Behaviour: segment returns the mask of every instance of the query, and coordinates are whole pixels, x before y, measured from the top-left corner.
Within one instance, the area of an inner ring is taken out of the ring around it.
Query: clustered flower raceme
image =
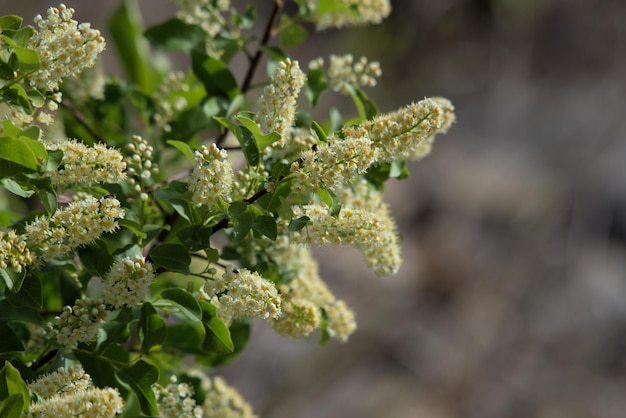
[[[257,273],[244,268],[236,270],[232,265],[227,265],[221,277],[206,281],[197,296],[200,300],[207,300],[217,307],[218,315],[224,322],[228,324],[235,320],[253,317],[258,317],[264,319],[278,318],[280,314],[280,298],[274,284],[262,277]]]
[[[378,24],[391,13],[391,5],[389,0],[341,0],[339,3],[344,7],[341,9],[334,9],[331,11],[323,13],[318,13],[318,5],[321,0],[307,0],[307,4],[313,12],[313,19],[316,25],[317,30],[322,30],[330,28],[339,28],[355,26],[361,26],[369,24]]]
[[[87,185],[95,183],[120,183],[126,179],[125,171],[126,167],[122,154],[117,150],[102,144],[97,144],[90,146],[72,139],[68,139],[58,142],[50,142],[45,144],[47,151],[59,150],[64,153],[58,170],[50,170],[46,172],[54,185],[58,187],[64,187],[70,185]]]
[[[102,234],[114,232],[118,227],[117,220],[124,218],[124,212],[119,202],[115,197],[109,196],[99,199],[92,196],[78,193],[72,202],[56,211],[51,217],[44,215],[27,224],[25,228],[28,245],[33,252],[35,248],[44,262],[65,257],[77,247],[91,243],[98,239]]]
[[[25,267],[34,263],[36,259],[36,257],[27,246],[27,240],[25,235],[17,234],[14,230],[6,228],[0,228],[0,269],[5,269],[9,268],[18,273],[21,273]]]
[[[37,395],[37,399],[31,402],[28,413],[23,416],[26,418],[62,417],[113,418],[124,410],[124,402],[118,390],[110,387],[100,388],[94,387],[91,377],[79,366],[71,366],[67,369],[60,368],[55,372],[40,376],[38,379],[28,384],[29,389]]]
[[[377,80],[382,74],[380,63],[376,61],[369,62],[366,57],[361,57],[356,63],[352,54],[347,54],[342,56],[332,55],[330,57],[329,69],[327,74],[330,87],[335,91],[344,94],[350,94],[349,87],[373,87],[377,84]],[[322,69],[324,62],[324,58],[318,58],[309,63],[309,70]]]
[[[299,93],[305,82],[306,77],[299,67],[299,63],[288,58],[278,64],[276,71],[269,85],[265,87],[261,96],[258,101],[259,108],[257,121],[262,131],[267,133],[274,131],[282,135],[287,132],[294,122],[296,109],[296,101]]]
[[[131,307],[144,301],[149,293],[149,287],[155,276],[151,263],[146,261],[144,257],[138,256],[134,258],[127,257],[113,264],[109,271],[102,281],[103,287],[101,296],[105,304],[111,305],[115,308],[121,308],[127,306]]]
[[[200,379],[201,386],[206,395],[202,408],[204,412],[203,418],[211,418],[215,417],[226,418],[257,418],[249,404],[243,398],[237,390],[227,384],[224,379],[218,376],[210,378],[203,374],[195,373],[190,373],[191,376],[198,376]]]
[[[429,98],[402,108],[394,112],[380,115],[371,120],[367,120],[356,126],[349,126],[342,128],[341,135],[331,134],[327,143],[318,145],[317,150],[307,150],[302,153],[301,160],[293,163],[291,169],[295,176],[294,191],[303,192],[324,186],[334,191],[354,182],[359,175],[363,174],[372,166],[378,163],[390,162],[398,159],[421,158],[428,149],[436,134],[446,132],[454,121],[453,105],[446,99],[440,98]]]
[[[235,182],[235,177],[231,163],[228,159],[228,155],[225,150],[221,150],[214,144],[207,146],[202,145],[199,151],[195,151],[195,166],[188,180],[189,189],[193,192],[192,201],[198,206],[204,205],[210,207],[217,205],[220,199],[226,202],[230,202]]]
[[[336,298],[319,275],[317,264],[307,247],[291,243],[288,237],[284,235],[277,240],[277,244],[268,248],[268,252],[277,263],[283,274],[291,278],[288,283],[281,286],[279,290],[282,302],[281,307],[282,312],[281,316],[271,322],[272,326],[277,333],[288,336],[295,337],[307,336],[322,325],[322,319],[326,318],[326,327],[325,332],[332,338],[345,342],[357,327],[353,312],[348,308],[345,302]]]
[[[178,383],[175,375],[170,376],[170,382],[167,386],[163,387],[159,385],[154,385],[153,388],[157,401],[159,407],[160,417],[165,418],[203,418],[203,409],[196,405],[196,401],[193,398],[193,388],[186,383]]]
[[[62,4],[57,8],[49,8],[45,19],[38,14],[34,19],[39,29],[31,39],[32,48],[36,51],[40,59],[40,69],[29,76],[33,86],[46,91],[58,91],[59,85],[64,78],[77,76],[85,68],[93,67],[98,56],[105,49],[105,42],[99,31],[91,28],[89,23],[79,23],[72,19],[75,10]]]
[[[73,306],[65,306],[61,314],[54,318],[53,324],[48,329],[48,338],[55,341],[60,346],[68,350],[74,349],[82,342],[87,343],[95,341],[98,330],[102,327],[109,312],[102,300],[96,300],[89,298],[76,300]]]

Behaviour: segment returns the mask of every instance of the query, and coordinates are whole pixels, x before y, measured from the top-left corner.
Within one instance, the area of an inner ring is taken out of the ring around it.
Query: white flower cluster
[[[361,251],[364,255],[367,263],[378,275],[385,276],[396,273],[400,266],[401,261],[399,240],[394,220],[389,214],[387,206],[377,197],[375,192],[371,191],[366,198],[379,203],[375,206],[369,203],[364,207],[342,199],[343,206],[338,216],[332,216],[325,204],[315,203],[294,207],[294,217],[307,216],[311,219],[310,224],[303,229],[291,233],[292,240],[297,243],[305,243],[311,245],[349,245]]]
[[[33,264],[36,258],[34,254],[32,254],[27,246],[26,236],[18,234],[13,230],[8,228],[0,228],[0,269],[5,269],[9,268],[19,273],[23,271],[23,268],[31,264]]]
[[[281,301],[274,284],[263,278],[258,273],[245,269],[236,270],[229,264],[221,277],[211,280],[207,280],[198,296],[201,299],[206,299],[218,307],[218,316],[225,322],[229,323],[235,320],[252,317],[259,317],[263,319],[278,318],[281,312],[280,307]]]
[[[144,301],[149,293],[149,287],[155,277],[151,263],[146,261],[144,257],[138,256],[134,258],[127,257],[119,261],[115,262],[103,280],[102,298],[105,304],[112,305],[115,309],[127,306],[131,307]]]
[[[169,384],[165,387],[158,385],[153,386],[153,390],[155,394],[160,413],[160,417],[165,418],[203,418],[203,411],[201,407],[196,405],[196,401],[193,398],[193,388],[189,385],[185,383],[177,383],[177,376],[171,376]]]
[[[126,174],[130,177],[128,182],[134,189],[128,192],[127,196],[129,203],[133,203],[137,196],[143,201],[148,200],[148,194],[143,191],[143,186],[150,180],[152,176],[159,173],[159,166],[153,162],[153,156],[154,149],[145,139],[138,135],[132,135],[131,142],[127,144],[126,148],[130,155],[125,159],[126,167]]]
[[[29,410],[25,417],[30,418],[61,417],[111,418],[122,412],[124,407],[124,402],[118,390],[110,387],[102,388],[95,388],[89,375],[79,366],[71,366],[67,369],[61,368],[54,372],[42,376],[28,384],[29,389],[39,395],[39,400],[31,403]]]
[[[99,65],[100,61],[97,61],[94,67],[84,69],[78,77],[67,78],[64,82],[64,90],[76,103],[81,104],[86,102],[90,99],[103,100],[105,96],[106,77],[102,65]]]
[[[335,91],[345,94],[349,94],[348,86],[357,87],[373,87],[377,84],[377,80],[382,74],[380,63],[376,61],[369,62],[366,57],[361,57],[356,63],[352,54],[347,54],[342,56],[330,55],[330,62],[328,72],[328,76],[330,87]],[[323,58],[318,58],[309,64],[309,69],[320,69],[324,64]]]
[[[62,347],[69,350],[76,348],[79,343],[84,342],[89,343],[95,341],[98,331],[104,323],[108,313],[105,305],[102,300],[94,300],[86,297],[84,300],[78,299],[73,306],[65,306],[61,315],[55,317],[52,325],[49,330],[49,337],[54,340]]]
[[[38,53],[41,65],[39,70],[29,76],[32,84],[38,88],[48,91],[57,90],[63,78],[77,76],[82,70],[93,66],[98,56],[105,49],[105,41],[98,30],[92,29],[89,23],[79,23],[72,19],[75,10],[62,4],[57,8],[48,8],[46,20],[38,14],[34,20],[39,29],[31,39],[31,44],[34,50]]]
[[[207,35],[206,42],[206,47],[208,55],[217,55],[217,51],[213,49],[213,41],[225,25],[225,20],[222,14],[230,8],[230,0],[170,0],[180,8],[176,16],[181,20],[189,24],[198,25],[204,30]]]
[[[200,150],[195,152],[195,166],[188,180],[189,189],[193,192],[192,200],[197,206],[205,205],[211,207],[218,203],[220,198],[226,202],[230,202],[235,181],[235,177],[231,163],[225,150],[221,150],[214,144],[210,144],[209,147],[203,145]]]
[[[119,183],[126,179],[126,164],[123,160],[123,156],[118,150],[99,143],[92,147],[72,139],[67,139],[60,142],[49,143],[45,144],[47,151],[61,150],[63,154],[61,164],[57,170],[46,172],[53,184],[60,187],[71,185],[102,183]]]
[[[273,246],[268,249],[272,257],[280,267],[283,274],[293,279],[279,288],[282,301],[282,315],[277,319],[272,321],[272,326],[279,334],[294,337],[308,336],[312,331],[320,327],[322,320],[322,311],[326,320],[326,331],[330,337],[345,343],[357,327],[353,312],[348,308],[344,301],[337,299],[324,282],[318,272],[318,267],[308,248],[290,243],[286,236],[282,236],[277,241],[277,245]]]
[[[200,375],[202,389],[206,394],[205,400],[202,406],[204,413],[203,418],[257,418],[249,404],[247,403],[236,389],[230,386],[220,377],[209,378],[203,374]]]
[[[315,190],[323,185],[336,192],[346,185],[350,185],[356,178],[377,163],[388,162],[399,159],[422,158],[429,148],[436,134],[446,132],[455,119],[452,105],[446,98],[430,98],[410,105],[393,112],[380,115],[371,120],[367,120],[356,126],[348,126],[342,129],[341,135],[331,134],[327,143],[319,144],[316,150],[302,151],[301,162],[294,162],[291,167],[295,180],[292,190],[298,193]]]
[[[90,195],[77,194],[74,201],[64,207],[57,210],[52,217],[40,216],[34,221],[27,224],[25,228],[29,247],[39,251],[43,260],[47,261],[63,257],[70,253],[75,248],[95,241],[105,232],[110,233],[115,231],[118,226],[117,219],[124,218],[124,212],[116,198],[110,196],[98,199]]]
[[[297,159],[302,151],[310,149],[317,144],[317,137],[313,135],[310,128],[295,127],[291,127],[287,132],[281,136],[281,139],[271,144],[272,154],[275,159],[281,159],[283,158],[292,160]],[[266,149],[269,150],[270,146]]]
[[[337,1],[343,8],[325,13],[313,15],[317,30],[323,30],[329,28],[338,28],[356,26],[361,26],[369,24],[378,24],[391,13],[391,8],[390,0],[341,0]],[[315,14],[317,7],[321,0],[308,0],[307,4]]]
[[[278,64],[276,71],[269,85],[265,87],[261,96],[258,101],[259,108],[257,121],[262,131],[266,133],[274,131],[282,135],[286,133],[293,124],[295,116],[297,98],[301,89],[304,85],[306,77],[299,67],[299,63],[288,58]]]

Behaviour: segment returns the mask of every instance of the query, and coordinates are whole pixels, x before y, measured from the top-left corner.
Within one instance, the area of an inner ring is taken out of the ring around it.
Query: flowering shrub
[[[344,244],[357,248],[377,275],[393,275],[402,263],[397,227],[380,195],[387,179],[407,177],[405,161],[421,159],[429,152],[435,135],[446,132],[454,121],[453,105],[444,98],[427,98],[389,113],[381,113],[362,89],[374,86],[382,73],[378,62],[348,55],[319,58],[304,66],[284,52],[302,42],[309,31],[378,23],[391,12],[389,1],[294,0],[298,13],[286,12],[284,1],[276,1],[260,38],[253,37],[256,15],[253,1],[241,12],[224,0],[172,0],[180,7],[176,17],[143,31],[135,2],[124,0],[108,23],[128,80],[102,75],[97,59],[106,42],[99,31],[73,19],[74,10],[61,5],[34,19],[34,28],[15,15],[0,17],[0,184],[3,190],[0,209],[0,417],[73,416],[251,417],[254,413],[237,392],[218,377],[204,374],[214,366],[233,361],[246,344],[252,318],[266,319],[278,334],[305,338],[317,330],[322,345],[332,338],[344,343],[356,329],[355,314],[325,285],[309,247]],[[328,121],[314,122],[308,113],[326,92],[345,95],[353,99],[356,116],[343,117],[333,109]],[[184,52],[189,58],[189,70],[181,73],[156,64],[149,45],[155,50]],[[257,99],[251,84],[264,54],[268,60],[268,77]],[[240,83],[230,69],[235,55],[244,55],[249,65]],[[189,358],[199,367],[189,372],[184,365]]]

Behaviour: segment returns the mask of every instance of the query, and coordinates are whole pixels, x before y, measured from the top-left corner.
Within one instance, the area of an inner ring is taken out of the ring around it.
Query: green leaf
[[[241,241],[249,232],[252,227],[254,217],[249,207],[249,204],[245,202],[233,202],[230,206],[228,210],[229,217],[235,221],[235,225],[233,228],[233,236],[234,242]]]
[[[207,93],[207,97],[220,96],[225,97],[231,100],[235,99],[241,92],[238,86],[236,79],[231,72],[228,66],[222,61],[216,58],[210,57],[196,51],[192,52],[192,69],[197,78],[203,83]]]
[[[328,84],[325,73],[322,69],[315,69],[310,71],[307,75],[305,86],[305,93],[307,97],[310,101],[312,106],[314,107],[317,105],[322,93],[326,91],[328,87]]]
[[[2,30],[2,34],[14,41],[16,45],[20,47],[27,48],[30,38],[33,36],[34,32],[33,28],[29,26],[19,29],[12,29]]]
[[[330,209],[330,214],[335,217],[338,216],[341,209],[341,200],[331,191],[325,188],[319,188],[316,193],[322,200]]]
[[[206,354],[202,348],[203,342],[205,339],[206,333],[204,325],[199,322],[186,322],[188,323],[173,325],[168,327],[167,336],[165,343],[168,347],[183,351],[184,352],[194,354]]]
[[[172,132],[176,133],[176,137],[182,140],[189,140],[192,136],[201,131],[208,129],[214,129],[219,127],[213,117],[226,114],[229,104],[227,99],[219,96],[210,97],[202,106],[196,106],[181,113],[171,124]]]
[[[196,251],[211,248],[211,243],[212,227],[208,227],[194,224],[184,228],[177,232],[177,236],[183,244],[191,251]]]
[[[22,17],[14,15],[8,15],[0,17],[0,27],[1,31],[10,30],[18,30],[20,27],[23,21]]]
[[[12,327],[5,323],[0,324],[0,335],[2,335],[2,338],[0,338],[0,352],[22,352],[25,348],[24,344],[20,338],[15,332]]]
[[[161,292],[161,297],[174,303],[178,308],[180,313],[192,321],[202,321],[202,310],[196,298],[190,293],[184,289],[180,288],[171,288]]]
[[[181,141],[173,140],[167,140],[166,143],[176,148],[191,161],[193,162],[195,160],[194,155],[194,153],[190,146],[186,143]]]
[[[27,410],[25,401],[23,396],[19,394],[15,394],[3,399],[0,403],[0,416],[4,418],[20,418],[23,411]]]
[[[120,381],[129,386],[136,395],[140,404],[142,413],[152,416],[159,415],[159,410],[157,404],[155,395],[152,389],[152,385],[158,381],[159,375],[158,369],[143,360],[140,360],[129,368],[119,369],[115,372]]]
[[[0,60],[0,79],[7,80],[11,80],[15,78],[16,74],[12,67],[7,63],[3,61]]]
[[[130,80],[141,87],[146,92],[153,92],[157,84],[157,79],[156,72],[151,62],[151,55],[147,41],[143,36],[141,13],[139,9],[137,0],[124,0],[108,21],[108,27],[124,68]]]
[[[177,244],[162,244],[155,247],[150,251],[149,256],[153,263],[158,266],[170,271],[180,272],[185,274],[189,274],[189,265],[191,262],[191,257],[188,251],[184,246]]]
[[[271,132],[266,135],[263,134],[258,125],[254,120],[243,113],[241,113],[235,117],[244,127],[248,129],[253,136],[256,142],[258,150],[262,151],[270,145],[275,142],[281,139],[281,135],[276,132]]]
[[[41,317],[37,309],[27,307],[23,307],[19,309],[15,309],[6,299],[2,299],[4,300],[0,300],[0,324],[5,323],[11,321],[16,321],[27,322],[35,324],[41,324]]]
[[[374,102],[370,100],[366,94],[361,90],[353,87],[349,85],[346,85],[346,89],[347,88],[359,113],[361,119],[366,120],[373,119],[379,112]]]
[[[312,120],[311,126],[317,137],[320,142],[326,143],[328,142],[328,138],[326,133],[322,127],[316,122]]]
[[[167,335],[167,330],[165,322],[149,302],[145,302],[142,306],[141,311],[141,316],[139,325],[142,335],[142,351],[148,353],[151,347],[162,343],[165,339]]]
[[[280,34],[280,41],[281,45],[287,48],[295,47],[303,42],[307,38],[308,33],[305,27],[297,23],[292,19],[286,15],[281,15],[280,24],[281,29]]]
[[[238,322],[233,323],[229,328],[231,339],[233,343],[233,349],[232,353],[226,354],[212,354],[209,356],[209,365],[214,366],[232,363],[236,359],[247,344],[251,332],[249,322]]]
[[[10,138],[12,137],[0,137],[0,176],[5,177],[10,177],[18,173],[13,171],[16,164],[23,172],[36,171],[41,163],[47,160],[47,153],[42,143],[26,137]]]
[[[25,272],[24,268],[22,272],[17,272],[10,268],[6,268],[4,269],[0,269],[0,274],[7,288],[15,292],[19,291],[22,284],[26,275],[26,270]]]
[[[269,238],[272,240],[276,240],[278,231],[276,221],[274,217],[269,215],[256,216],[252,225],[252,229],[256,232]]]
[[[20,373],[12,364],[5,360],[4,366],[0,370],[0,399],[5,399],[14,395],[19,397],[22,401],[21,403],[18,401],[8,402],[5,407],[4,401],[1,405],[8,410],[13,411],[15,407],[14,405],[8,405],[16,402],[20,407],[22,412],[26,412],[28,410],[29,402],[29,391],[27,386],[21,377]],[[8,416],[0,413],[2,417]]]
[[[16,195],[24,198],[28,198],[32,196],[35,192],[29,189],[23,188],[20,184],[13,180],[8,178],[0,179],[0,184],[7,190]]]
[[[303,228],[307,225],[310,220],[311,219],[307,216],[301,216],[301,217],[293,219],[290,222],[288,228],[291,231],[297,231]]]
[[[278,210],[281,206],[286,197],[288,196],[291,190],[291,186],[292,182],[284,180],[278,182],[275,187],[273,192],[267,193],[257,200],[257,203],[264,209],[269,212],[274,212]]]
[[[15,293],[12,291],[5,292],[5,296],[8,302],[15,308],[21,308],[25,307],[29,308],[40,309],[43,303],[41,282],[38,276],[30,274],[24,282],[19,290]]]
[[[145,36],[151,44],[155,47],[165,51],[184,51],[188,52],[197,46],[203,44],[206,38],[206,34],[202,28],[198,26],[186,23],[175,18],[151,27],[145,32]]]
[[[252,133],[245,126],[240,127],[241,135],[237,138],[240,144],[245,157],[247,162],[249,166],[258,166],[260,159],[260,154],[259,149]]]
[[[114,262],[113,256],[109,254],[106,244],[103,241],[99,240],[89,245],[78,248],[78,254],[82,265],[91,275],[96,276],[103,277],[107,274]]]
[[[0,39],[11,47],[18,61],[18,68],[24,71],[33,71],[39,69],[40,63],[39,57],[37,53],[33,50],[27,48],[21,47],[15,42],[11,39],[5,35],[0,35]]]
[[[204,324],[206,332],[206,336],[203,345],[203,349],[209,352],[223,354],[233,353],[234,349],[234,345],[231,336],[230,331],[223,321],[216,316],[205,319]]]
[[[146,234],[143,230],[141,225],[140,224],[129,219],[122,219],[117,221],[120,226],[129,230],[133,232],[138,238],[142,239],[146,239],[147,235]]]

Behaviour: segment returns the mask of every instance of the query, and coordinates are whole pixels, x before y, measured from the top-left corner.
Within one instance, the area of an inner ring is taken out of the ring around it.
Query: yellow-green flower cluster
[[[165,388],[158,385],[153,386],[153,390],[156,396],[160,414],[159,416],[163,418],[203,418],[203,409],[196,405],[196,401],[193,398],[193,388],[186,383],[177,383],[177,377],[171,375],[170,382]]]
[[[367,263],[377,274],[385,276],[396,273],[400,266],[401,262],[399,241],[395,223],[386,206],[380,200],[376,199],[375,192],[371,191],[368,197],[379,202],[378,206],[369,205],[364,207],[345,201],[340,213],[336,217],[331,215],[326,205],[318,203],[294,207],[294,213],[295,217],[304,216],[310,217],[310,224],[303,229],[291,233],[291,237],[294,242],[300,242],[312,245],[350,245],[360,250],[364,255]]]
[[[126,164],[122,155],[118,150],[99,143],[94,145],[93,147],[72,139],[67,139],[63,141],[44,144],[49,151],[59,150],[63,152],[62,161],[57,170],[46,172],[53,184],[60,187],[71,185],[75,185],[99,183],[119,183],[126,179]]]
[[[197,206],[205,205],[210,207],[216,205],[220,198],[226,202],[230,202],[235,182],[235,177],[231,163],[228,159],[227,150],[221,150],[214,144],[210,144],[208,147],[203,145],[200,150],[195,152],[195,166],[188,180],[189,189],[193,192],[192,200]]]
[[[288,283],[280,287],[282,315],[277,319],[272,321],[272,327],[280,334],[295,337],[307,336],[322,324],[322,312],[326,321],[326,332],[332,337],[344,343],[357,327],[353,312],[348,308],[344,301],[337,299],[327,286],[319,275],[317,265],[308,248],[290,243],[286,236],[282,236],[268,249],[269,253],[279,266],[284,275],[292,278]]]
[[[308,0],[307,3],[313,12],[317,30],[323,30],[329,28],[337,28],[357,26],[361,26],[369,24],[378,24],[391,13],[391,8],[390,0],[338,0],[339,7],[333,8],[333,10],[325,13],[316,13],[321,0]]]
[[[49,330],[49,337],[54,340],[62,347],[66,349],[75,349],[79,343],[84,342],[88,343],[96,340],[98,330],[103,326],[108,313],[105,305],[102,300],[94,300],[90,298],[85,298],[84,300],[78,299],[73,306],[65,306],[62,313],[54,319],[52,326]]]
[[[380,63],[376,61],[371,62],[365,57],[361,57],[356,63],[352,54],[341,55],[343,56],[333,55],[330,56],[329,68],[327,73],[330,87],[335,91],[345,94],[349,94],[349,86],[356,87],[373,87],[377,84],[377,80],[382,74]],[[309,69],[320,69],[324,64],[323,58],[318,58],[309,64]]]
[[[49,374],[41,376],[36,380],[28,384],[29,389],[38,395],[39,400],[31,403],[26,418],[64,417],[111,418],[121,413],[124,408],[124,402],[118,390],[110,387],[102,388],[95,388],[89,375],[79,366],[71,366],[67,370],[63,368]]]
[[[93,66],[98,56],[105,49],[105,42],[99,31],[91,28],[89,23],[79,23],[72,19],[75,10],[62,4],[57,8],[48,8],[46,20],[38,14],[34,19],[39,29],[31,39],[32,46],[39,56],[41,65],[39,70],[28,76],[32,84],[38,88],[48,91],[57,90],[62,79],[78,75],[82,70]]]
[[[266,133],[274,131],[282,135],[286,133],[292,126],[294,122],[297,104],[296,102],[300,91],[305,82],[306,76],[300,69],[298,61],[293,61],[289,58],[279,63],[270,84],[264,88],[263,92],[258,101],[258,105],[259,109],[257,122],[260,126],[262,131]]]
[[[102,281],[103,284],[102,295],[103,302],[116,308],[127,306],[131,307],[144,301],[149,292],[149,287],[155,277],[151,263],[146,261],[144,257],[138,256],[134,258],[128,257],[114,263],[109,271]]]
[[[260,276],[258,273],[245,269],[236,270],[229,264],[220,278],[209,280],[205,283],[199,295],[200,299],[207,299],[218,307],[218,315],[224,322],[229,323],[233,320],[254,317],[265,319],[275,318],[279,317],[281,301],[274,284]]]
[[[204,375],[201,375],[201,385],[203,390],[206,394],[205,400],[202,406],[204,413],[203,418],[257,418],[249,404],[247,403],[236,389],[230,386],[220,377],[213,377],[212,379]]]
[[[367,120],[356,126],[348,126],[342,129],[341,135],[331,134],[327,143],[319,144],[316,150],[311,149],[302,152],[300,161],[294,162],[291,167],[295,180],[292,190],[297,193],[301,193],[317,189],[324,186],[336,192],[343,187],[350,184],[373,165],[383,162],[390,162],[397,159],[422,158],[429,149],[436,134],[446,132],[455,119],[452,105],[449,100],[442,98],[430,98],[410,105],[393,112],[380,115],[371,120]]]
[[[5,269],[9,268],[19,273],[23,271],[23,268],[31,264],[33,264],[36,258],[34,254],[32,254],[27,246],[27,240],[25,235],[17,234],[14,230],[7,228],[0,228],[0,269]]]
[[[185,81],[186,74],[181,71],[175,71],[166,75],[154,95],[154,102],[156,107],[154,117],[155,124],[163,129],[167,132],[171,132],[171,127],[168,122],[172,119],[176,112],[179,112],[187,106],[187,100],[184,95],[189,90],[189,86]]]
[[[408,159],[417,154],[422,156],[424,144],[432,141],[436,134],[445,133],[455,120],[454,107],[448,99],[438,97],[433,98],[427,98],[390,113],[379,115],[372,120],[368,120],[356,127],[347,127],[342,130],[346,137],[355,136],[368,136],[380,151],[379,161],[391,161],[395,159]]]
[[[34,249],[41,253],[41,258],[46,261],[64,257],[77,247],[96,241],[104,232],[110,233],[115,231],[118,226],[117,219],[124,218],[124,213],[117,198],[109,196],[99,199],[89,195],[82,195],[78,194],[73,202],[64,207],[59,209],[50,217],[44,215],[29,223],[25,227],[29,248]]]

